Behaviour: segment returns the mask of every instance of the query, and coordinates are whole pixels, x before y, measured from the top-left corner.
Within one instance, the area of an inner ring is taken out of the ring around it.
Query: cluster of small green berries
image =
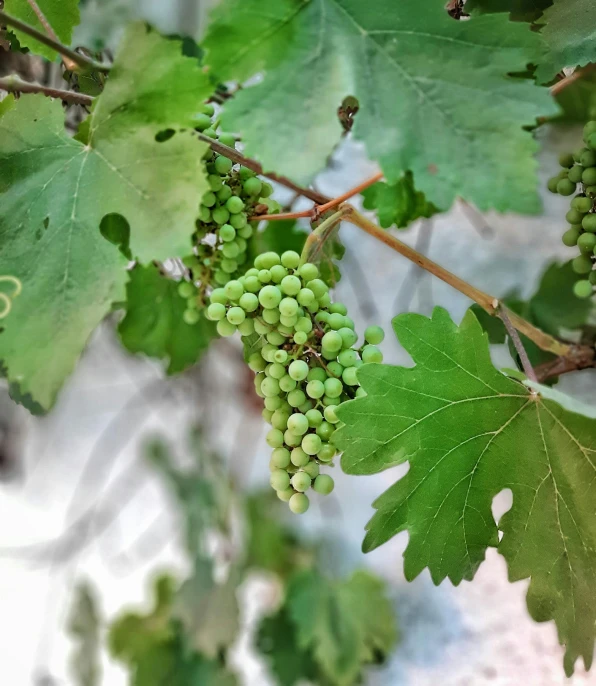
[[[206,285],[223,285],[243,271],[246,263],[248,243],[256,228],[256,223],[249,222],[249,218],[255,214],[255,208],[272,194],[273,186],[260,180],[250,169],[235,164],[229,159],[210,150],[205,155],[208,177],[209,191],[203,196],[193,237],[193,254],[183,260],[190,273],[190,281],[181,283],[179,289],[180,296],[187,298],[188,306],[183,316],[188,325],[199,321]],[[234,135],[216,132],[217,126],[213,121],[214,107],[207,103],[195,120],[195,127],[204,134],[232,148],[237,145]],[[269,211],[279,211],[273,200],[268,200]]]
[[[255,386],[257,394],[264,399],[263,417],[273,426],[267,435],[267,442],[273,449],[270,464],[271,473],[270,482],[280,499],[287,502],[293,513],[304,513],[310,506],[305,492],[312,487],[319,494],[329,494],[335,485],[331,476],[320,473],[320,465],[330,465],[337,452],[333,439],[338,420],[336,409],[342,402],[365,394],[358,381],[357,370],[365,362],[382,362],[383,356],[377,346],[384,338],[383,330],[375,325],[366,329],[364,346],[355,347],[358,336],[343,304],[331,302],[328,286],[319,276],[318,268],[312,263],[300,264],[300,256],[294,250],[280,254],[269,252],[259,255],[245,275],[212,292],[207,317],[216,322],[219,335],[229,336],[238,331],[245,337],[255,333],[260,337],[257,349],[250,354],[248,365],[256,373]]]
[[[562,241],[568,247],[577,246],[580,254],[572,261],[573,271],[583,277],[574,284],[574,294],[580,298],[592,297],[593,288],[596,284],[596,272],[593,268],[596,251],[596,121],[588,121],[584,128],[583,138],[586,145],[574,154],[562,154],[559,160],[562,170],[557,176],[550,179],[548,185],[549,191],[569,197],[579,191],[571,201],[571,207],[566,216],[570,228],[563,234]]]

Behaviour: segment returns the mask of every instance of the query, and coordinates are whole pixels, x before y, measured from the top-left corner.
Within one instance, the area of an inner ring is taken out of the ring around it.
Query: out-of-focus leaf
[[[71,609],[67,628],[69,633],[76,645],[75,651],[70,660],[70,667],[74,683],[78,686],[99,686],[101,678],[101,619],[97,605],[95,595],[90,586],[86,584],[81,584],[76,587],[73,605]]]

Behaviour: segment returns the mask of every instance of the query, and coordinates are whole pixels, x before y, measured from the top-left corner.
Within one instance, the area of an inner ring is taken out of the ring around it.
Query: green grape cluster
[[[254,215],[256,207],[266,201],[270,211],[279,211],[279,206],[272,200],[267,201],[274,189],[269,183],[261,181],[250,169],[235,164],[231,160],[210,150],[205,155],[209,191],[203,196],[193,237],[193,253],[182,261],[190,272],[190,281],[182,282],[179,287],[179,294],[187,300],[188,306],[183,316],[187,324],[194,324],[200,320],[200,308],[204,305],[206,289],[210,286],[224,284],[243,272],[246,263],[248,243],[256,228],[256,223],[248,221]],[[204,134],[234,149],[237,141],[234,135],[218,132],[212,104],[206,104],[195,120],[195,127]]]
[[[578,246],[579,254],[572,262],[573,269],[581,278],[575,283],[574,290],[575,295],[580,298],[592,297],[593,288],[596,284],[596,272],[593,268],[596,254],[596,121],[592,120],[585,125],[583,135],[585,146],[576,152],[561,155],[559,161],[562,169],[559,174],[548,181],[548,187],[551,192],[573,197],[570,209],[567,213],[566,218],[571,227],[563,234],[562,241],[568,247]]]
[[[365,344],[355,348],[358,336],[344,304],[332,303],[328,286],[319,276],[318,266],[310,263],[300,264],[300,256],[295,251],[286,251],[281,256],[273,252],[260,254],[246,273],[212,292],[206,316],[216,322],[219,335],[231,337],[237,330],[244,336],[258,335],[258,342],[248,360],[249,367],[256,373],[255,384],[257,394],[264,399],[263,417],[272,425],[266,440],[273,450],[270,463],[270,482],[280,499],[287,502],[294,513],[301,514],[309,508],[309,500],[305,493],[310,489],[325,495],[333,490],[334,482],[331,476],[320,473],[320,465],[331,465],[337,451],[332,439],[339,419],[335,411],[343,401],[364,395],[357,378],[357,369],[365,362],[382,362],[383,355],[377,346],[385,336],[381,327],[372,326],[365,331]]]

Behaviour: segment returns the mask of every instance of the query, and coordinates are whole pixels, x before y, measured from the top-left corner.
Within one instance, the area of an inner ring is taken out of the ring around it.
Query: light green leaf
[[[179,54],[180,43],[171,43],[148,32],[144,26],[134,25],[128,30],[109,81],[81,135],[83,143],[65,133],[62,104],[39,95],[20,99],[0,120],[0,274],[16,276],[24,285],[0,334],[0,365],[13,387],[12,394],[35,412],[50,408],[62,383],[71,372],[92,331],[109,311],[114,301],[122,300],[126,260],[98,231],[104,214],[123,215],[130,226],[130,250],[142,262],[188,252],[198,204],[207,185],[201,158],[207,147],[184,131],[159,144],[154,135],[167,126],[185,125],[193,114],[196,98],[201,98],[203,78],[194,61]],[[156,104],[160,83],[164,100],[178,84],[184,94],[160,111]],[[153,72],[153,55],[161,59],[155,88],[144,71]],[[128,48],[145,57],[128,65]],[[167,86],[164,69],[171,72],[173,81]],[[184,89],[198,88],[195,95]]]
[[[487,338],[470,310],[458,328],[444,309],[436,308],[431,320],[416,314],[403,314],[394,320],[395,333],[416,364],[413,368],[366,364],[358,373],[367,397],[343,404],[338,413],[346,426],[336,432],[336,444],[345,451],[341,465],[350,474],[371,474],[408,461],[410,470],[374,503],[377,512],[369,523],[363,549],[370,551],[401,531],[408,530],[410,538],[405,554],[405,574],[410,580],[428,566],[435,584],[448,577],[455,583],[472,578],[484,558],[487,546],[497,547],[506,560],[511,581],[529,578],[528,608],[535,620],[555,619],[561,643],[566,646],[565,668],[569,674],[578,655],[590,666],[594,646],[596,611],[596,478],[596,421],[567,409],[553,399],[551,390],[534,392],[497,371],[490,361]],[[496,523],[491,511],[492,499],[505,488],[513,492],[513,507]]]
[[[465,7],[465,12],[490,13],[508,12],[513,20],[524,21],[534,21],[540,17],[544,10],[552,4],[553,0],[467,0]]]
[[[87,584],[81,584],[76,587],[74,601],[70,613],[68,625],[68,632],[76,644],[76,649],[70,660],[71,670],[75,684],[79,686],[99,686],[101,678],[101,620],[93,590]]]
[[[535,124],[536,117],[554,114],[557,110],[547,91],[525,81],[508,77],[508,73],[525,71],[527,64],[538,59],[542,48],[540,37],[521,24],[512,24],[505,15],[487,15],[459,22],[450,18],[439,0],[421,11],[418,0],[380,0],[371,4],[357,0],[230,0],[217,7],[205,41],[207,62],[221,79],[242,81],[259,73],[264,77],[256,84],[239,91],[227,105],[222,120],[224,128],[240,133],[249,155],[259,158],[267,170],[274,170],[304,183],[323,167],[342,134],[336,111],[347,94],[357,97],[360,107],[352,130],[355,137],[365,142],[369,156],[380,163],[390,183],[396,182],[407,169],[413,172],[417,187],[440,208],[448,208],[458,194],[481,208],[532,213],[540,209],[533,155],[538,147],[523,126]],[[483,174],[473,173],[481,160]]]
[[[183,314],[187,307],[187,301],[178,294],[178,283],[162,275],[157,267],[137,265],[130,273],[130,279],[127,285],[126,315],[119,325],[118,329],[122,342],[127,349],[134,353],[141,353],[168,361],[168,373],[172,374],[182,371],[196,362],[216,335],[213,323],[202,317],[194,326],[184,322]]]
[[[553,79],[559,71],[565,67],[584,66],[591,62],[596,62],[596,4],[591,0],[555,0],[553,6],[547,9],[539,22],[547,24],[540,32],[548,47],[547,55],[539,64],[536,75],[541,82],[547,82]]]
[[[311,649],[314,659],[330,683],[340,686],[347,686],[357,681],[363,665],[377,659],[377,655],[385,655],[394,645],[396,638],[395,620],[390,604],[385,596],[383,582],[365,572],[356,572],[349,580],[332,582],[314,570],[296,575],[289,584],[286,605],[290,616],[296,627],[298,645],[302,650]]]
[[[376,183],[363,192],[364,201],[363,205],[365,209],[376,210],[378,214],[379,222],[384,229],[394,225],[398,228],[404,228],[421,217],[428,218],[440,211],[432,203],[428,201],[423,193],[415,189],[413,177],[409,171],[395,183],[390,185],[384,182]]]
[[[213,576],[213,562],[205,558],[196,558],[194,565],[193,575],[180,588],[173,606],[173,616],[181,621],[190,644],[197,652],[210,658],[216,658],[220,651],[224,651],[235,641],[239,628],[239,610],[236,592],[239,582],[238,570],[232,569],[225,583],[215,583]]]
[[[37,0],[37,4],[43,13],[56,35],[63,44],[70,46],[73,29],[79,24],[80,18],[78,4],[78,0]],[[17,18],[44,33],[45,30],[31,6],[27,0],[4,0],[4,11],[11,16]],[[57,53],[52,49],[20,31],[11,29],[18,38],[21,46],[29,48],[32,52],[53,61],[57,57]]]

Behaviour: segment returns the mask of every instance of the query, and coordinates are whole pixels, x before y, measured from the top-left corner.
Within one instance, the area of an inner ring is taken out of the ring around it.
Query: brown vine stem
[[[107,72],[111,69],[110,65],[98,62],[87,57],[71,49],[37,29],[11,16],[0,10],[0,25],[14,28],[34,38],[38,41],[51,48],[61,55],[63,59],[70,59],[75,64],[84,69],[89,69],[98,71]]]
[[[87,95],[70,91],[43,86],[39,84],[24,81],[16,75],[8,75],[10,76],[0,78],[0,90],[15,93],[41,93],[49,97],[58,98],[69,103],[89,106],[93,103],[93,98]]]
[[[344,206],[343,218],[361,229],[422,268],[437,277],[471,299],[479,305],[489,314],[495,316],[504,311],[513,327],[535,343],[542,349],[563,357],[570,357],[574,351],[574,346],[563,343],[539,329],[515,313],[505,308],[498,299],[476,288],[399,240],[369,220],[351,206]]]
[[[551,86],[550,91],[551,95],[555,96],[559,94],[560,92],[580,79],[584,76],[590,71],[592,71],[592,67],[586,67],[584,68],[577,69],[569,75],[565,77]]]
[[[202,141],[208,144],[213,150],[237,163],[249,168],[257,174],[263,176],[292,190],[302,196],[309,198],[318,205],[322,205],[331,199],[311,189],[302,187],[296,184],[286,177],[271,173],[264,172],[261,164],[250,158],[244,156],[233,148],[224,145],[215,139],[209,137],[202,133],[197,132],[197,137]]]
[[[535,371],[532,366],[527,353],[518,333],[511,321],[507,313],[506,308],[501,307],[498,316],[502,320],[520,359],[521,364],[524,371],[529,380],[537,383],[538,381]]]

